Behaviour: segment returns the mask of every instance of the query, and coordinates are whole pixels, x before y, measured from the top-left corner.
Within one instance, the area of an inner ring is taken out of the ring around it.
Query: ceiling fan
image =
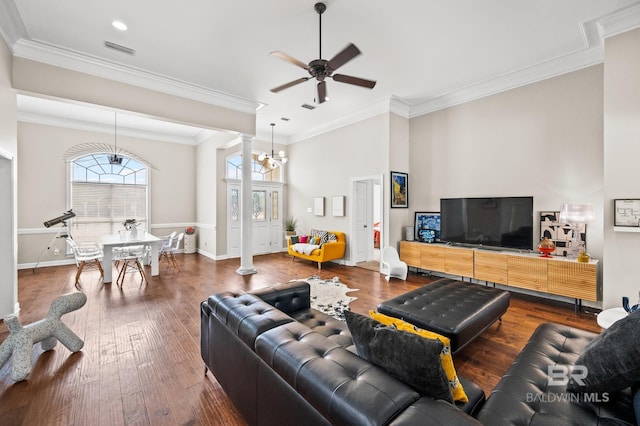
[[[312,60],[308,65],[281,51],[276,51],[269,53],[272,55],[287,61],[308,71],[310,76],[297,79],[270,90],[275,93],[304,82],[312,78],[317,80],[318,103],[324,103],[328,98],[325,78],[331,78],[335,81],[372,89],[377,82],[370,80],[342,74],[333,74],[337,69],[359,55],[361,52],[355,45],[351,43],[330,60],[322,59],[322,24],[321,17],[327,6],[321,2],[317,2],[314,7],[319,16],[319,59]]]

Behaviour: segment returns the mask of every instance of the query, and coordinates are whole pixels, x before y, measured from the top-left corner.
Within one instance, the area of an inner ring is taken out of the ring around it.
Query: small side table
[[[597,322],[599,326],[605,329],[609,327],[614,323],[619,320],[627,316],[628,314],[623,308],[619,307],[604,310],[600,312],[597,316]]]

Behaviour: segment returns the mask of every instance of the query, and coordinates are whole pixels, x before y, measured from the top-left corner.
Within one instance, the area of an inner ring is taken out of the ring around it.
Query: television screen
[[[440,240],[446,242],[484,246],[531,250],[533,245],[533,197],[495,197],[491,198],[455,198],[441,199],[441,219]]]

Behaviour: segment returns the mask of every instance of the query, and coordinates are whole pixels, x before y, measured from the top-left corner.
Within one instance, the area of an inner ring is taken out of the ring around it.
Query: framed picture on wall
[[[314,212],[315,216],[323,216],[325,215],[324,208],[324,197],[315,197],[314,200]]]
[[[333,216],[340,217],[341,217],[345,216],[344,212],[345,198],[344,196],[333,196],[332,201],[332,206]]]
[[[439,212],[415,212],[414,231],[414,239],[417,241],[430,243],[435,242],[440,240],[440,222],[441,216]]]
[[[400,172],[395,172],[391,171],[391,208],[408,208],[408,174]]]
[[[633,227],[640,227],[640,199],[614,199],[614,226]]]

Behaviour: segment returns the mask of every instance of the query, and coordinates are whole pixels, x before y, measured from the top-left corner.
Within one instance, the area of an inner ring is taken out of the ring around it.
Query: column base
[[[241,267],[237,269],[236,272],[237,273],[241,275],[245,275],[256,274],[257,272],[257,270],[255,268],[251,267]]]

